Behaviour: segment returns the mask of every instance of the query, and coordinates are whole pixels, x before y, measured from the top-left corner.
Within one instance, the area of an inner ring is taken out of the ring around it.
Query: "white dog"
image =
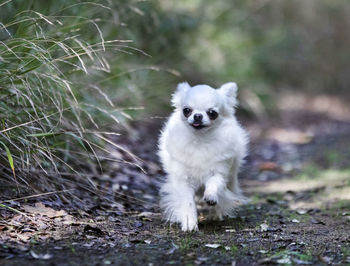
[[[162,130],[159,142],[159,155],[167,176],[165,182],[160,189],[161,199],[160,204],[167,220],[173,223],[180,223],[183,231],[189,231],[198,230],[197,212],[195,199],[195,195],[202,187],[204,191],[203,199],[213,210],[217,218],[222,220],[224,215],[230,215],[237,205],[245,201],[240,189],[237,178],[238,171],[246,155],[248,139],[247,134],[237,121],[234,115],[234,109],[237,103],[237,84],[232,82],[224,84],[218,90],[206,85],[199,85],[192,87],[187,82],[178,84],[176,92],[172,96],[172,105],[176,108]]]

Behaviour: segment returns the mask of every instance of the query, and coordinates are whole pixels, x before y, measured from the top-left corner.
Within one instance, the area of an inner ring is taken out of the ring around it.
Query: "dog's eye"
[[[184,108],[183,111],[183,113],[185,117],[189,117],[191,115],[192,111],[190,108]]]
[[[211,120],[215,120],[218,116],[218,113],[214,110],[211,109],[207,111],[207,113],[209,117]]]

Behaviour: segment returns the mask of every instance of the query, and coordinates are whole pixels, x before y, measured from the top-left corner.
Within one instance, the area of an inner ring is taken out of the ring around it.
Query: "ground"
[[[49,195],[22,200],[1,201],[8,207],[0,209],[0,265],[149,265],[214,265],[307,264],[331,264],[350,265],[350,159],[350,122],[334,119],[328,114],[302,110],[281,110],[280,116],[268,121],[252,122],[241,121],[249,130],[252,140],[250,152],[240,178],[243,190],[250,199],[249,204],[239,207],[236,217],[220,222],[207,221],[204,216],[200,216],[199,232],[184,233],[175,225],[171,226],[163,221],[158,205],[158,187],[163,175],[156,156],[156,141],[161,121],[135,122],[132,136],[116,140],[142,159],[142,169],[132,164],[111,164],[107,173],[93,178],[100,190],[99,195],[76,188],[77,199],[73,202]],[[114,157],[129,156],[113,149]]]

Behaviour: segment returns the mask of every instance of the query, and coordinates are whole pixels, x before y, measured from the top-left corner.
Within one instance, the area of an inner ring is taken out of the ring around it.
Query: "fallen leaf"
[[[169,255],[174,253],[176,249],[177,248],[172,247],[174,248],[172,248],[165,254]]]
[[[324,222],[314,218],[311,218],[310,222],[313,224],[320,224],[325,225],[325,223]]]
[[[66,225],[74,225],[72,224],[76,225],[77,223],[74,218],[74,217],[70,215],[66,215],[65,217],[64,215],[63,224]]]
[[[43,204],[41,202],[37,202],[34,207],[29,205],[24,205],[23,207],[26,212],[34,214],[37,214],[51,218],[61,217],[67,215],[67,213],[63,210],[57,211],[49,207],[47,207]]]
[[[18,240],[19,238],[22,242],[26,242],[31,239],[32,234],[26,233],[22,234],[17,234]]]
[[[265,223],[261,224],[260,223],[260,228],[262,232],[263,232],[267,231],[268,227],[269,226]]]
[[[36,253],[32,250],[30,250],[30,252],[31,256],[35,259],[44,260],[48,260],[52,258],[53,257],[52,255],[47,253],[48,254],[40,254]]]
[[[307,210],[303,209],[298,209],[296,212],[301,215],[308,213],[307,212]]]
[[[273,265],[272,261],[273,262],[271,257],[267,257],[269,258],[264,258],[258,261],[258,265],[265,265],[263,264],[269,265]],[[274,264],[276,264],[275,262]]]
[[[199,265],[204,263],[209,260],[208,259],[207,257],[206,257],[199,257],[195,260],[195,264]]]
[[[269,161],[271,162],[264,162],[259,165],[259,171],[272,171],[279,172],[281,169],[279,165],[277,163],[273,162]]]
[[[331,258],[327,256],[325,256],[319,255],[318,258],[319,260],[327,264],[330,264],[332,262],[332,258]]]
[[[297,259],[293,259],[293,262],[298,265],[310,265],[314,263],[311,262]]]
[[[93,246],[95,243],[96,242],[91,241],[93,242],[83,244],[84,247],[88,247],[88,248]]]
[[[221,246],[220,244],[205,244],[205,247],[212,248],[216,249],[217,248]]]
[[[285,257],[285,258],[278,259],[276,262],[279,264],[291,264],[292,263],[290,258],[289,257]]]

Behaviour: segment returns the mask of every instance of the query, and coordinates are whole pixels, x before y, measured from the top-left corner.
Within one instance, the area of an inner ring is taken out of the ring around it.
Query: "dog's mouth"
[[[201,129],[205,127],[207,127],[201,123],[195,122],[190,125],[197,130]]]

